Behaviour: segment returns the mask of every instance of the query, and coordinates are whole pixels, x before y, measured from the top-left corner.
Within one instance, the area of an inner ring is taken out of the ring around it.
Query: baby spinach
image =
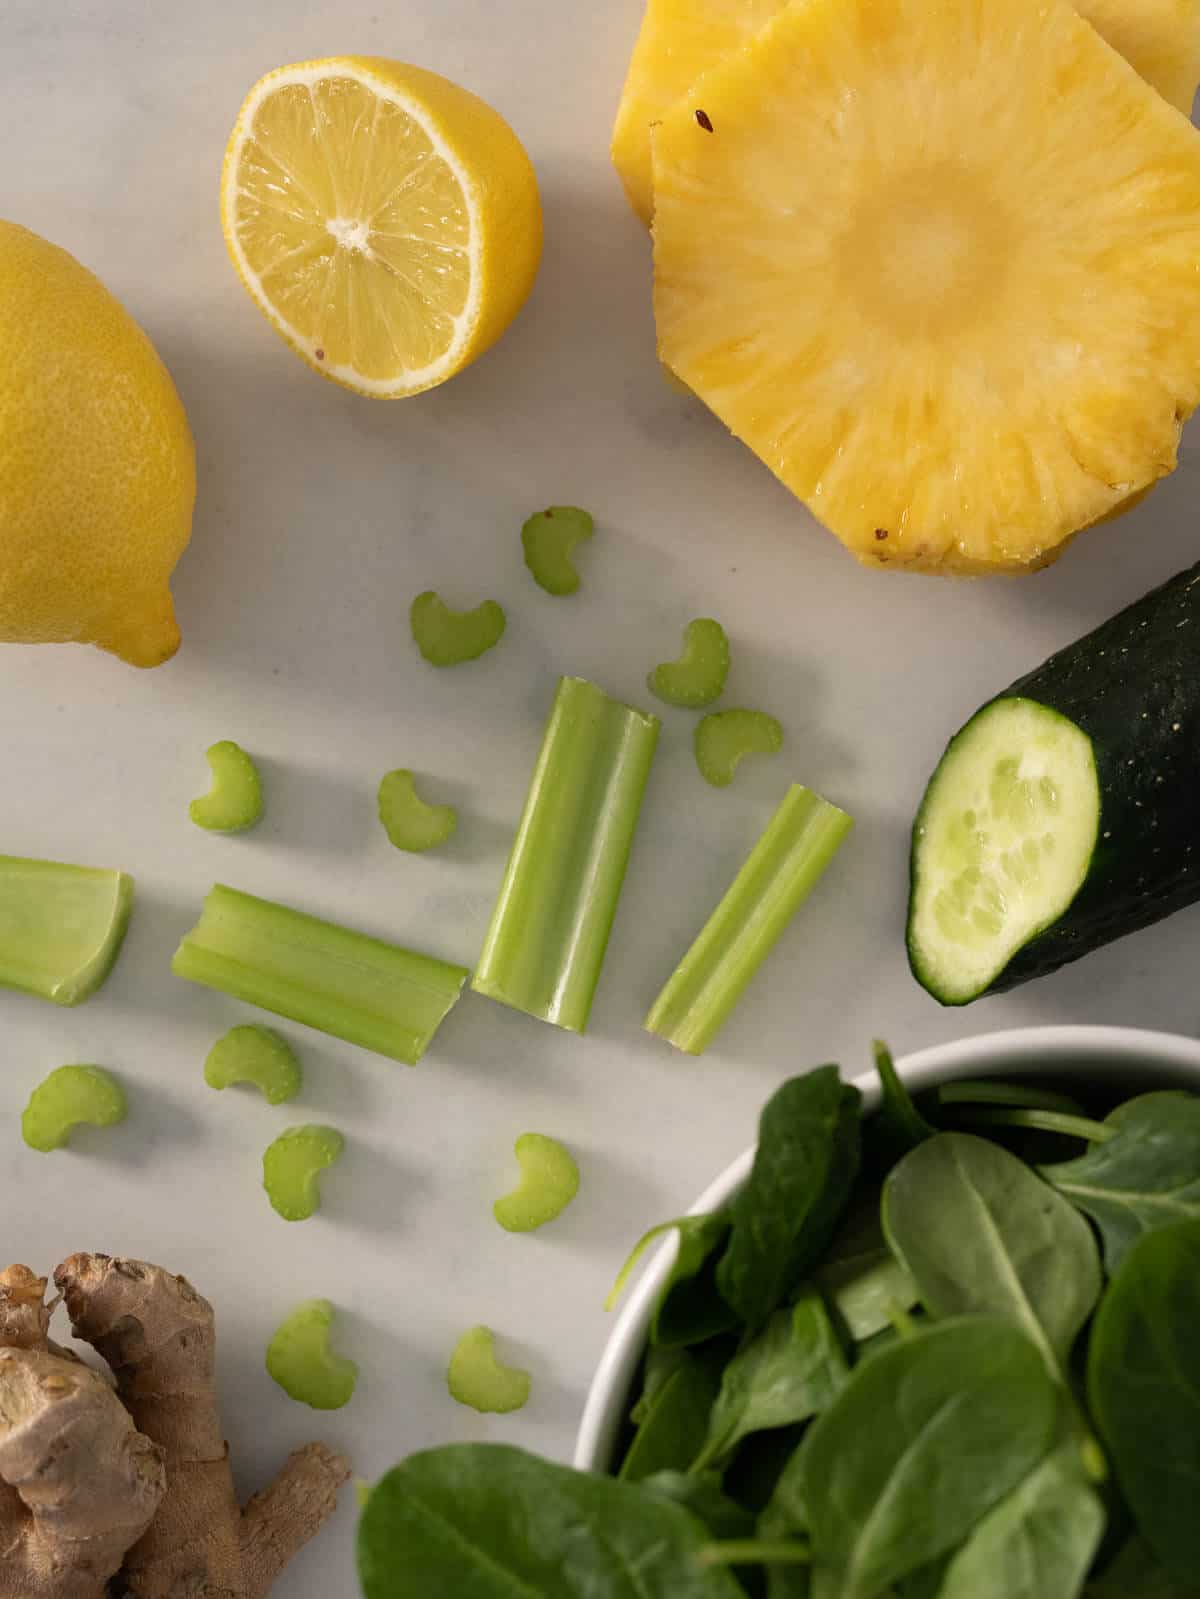
[[[661,1347],[683,1347],[696,1344],[739,1327],[738,1315],[721,1294],[717,1283],[721,1251],[730,1233],[730,1219],[724,1212],[715,1217],[687,1219],[694,1224],[681,1229],[679,1252],[651,1325],[651,1339]]]
[[[686,1351],[682,1349],[663,1349],[650,1344],[647,1349],[642,1371],[641,1390],[629,1413],[629,1421],[634,1426],[641,1426],[649,1412],[649,1408],[660,1389],[686,1359]]]
[[[791,1306],[774,1311],[762,1329],[725,1367],[718,1396],[711,1412],[706,1443],[693,1469],[701,1469],[725,1461],[739,1442],[749,1434],[804,1421],[827,1406],[848,1375],[849,1367],[821,1297],[809,1289]]]
[[[647,1492],[681,1505],[704,1524],[713,1539],[721,1541],[750,1539],[755,1535],[756,1519],[754,1512],[742,1506],[723,1491],[719,1472],[686,1473],[667,1469],[642,1480],[642,1488]]]
[[[1078,1599],[1104,1531],[1104,1508],[1082,1469],[1077,1442],[1067,1438],[979,1522],[962,1548],[951,1559],[936,1593],[939,1599]]]
[[[1084,1116],[1085,1112],[1079,1102],[1069,1095],[1028,1082],[1012,1083],[990,1080],[960,1080],[938,1086],[935,1092],[938,1105],[943,1108],[964,1105],[985,1105],[1054,1111],[1070,1115]]]
[[[883,1226],[892,1248],[917,1283],[923,1303],[936,1318],[977,1311],[1009,1316],[1042,1350],[1053,1367],[1063,1368],[1075,1339],[1096,1304],[1102,1286],[1099,1255],[1091,1230],[1081,1216],[1018,1158],[997,1145],[969,1134],[945,1133],[925,1142],[896,1165],[884,1184]]]
[[[1187,1220],[1154,1229],[1130,1246],[1102,1301],[1092,1329],[1088,1362],[1088,1395],[1093,1415],[1111,1455],[1118,1481],[1141,1533],[1161,1562],[1181,1579],[1193,1579],[1200,1563],[1200,1220]]]
[[[784,1083],[765,1106],[760,1119],[759,1140],[750,1177],[732,1205],[732,1233],[716,1274],[720,1292],[751,1332],[756,1331],[822,1254],[848,1201],[860,1162],[860,1093],[840,1080],[837,1066],[825,1066]]]
[[[357,1550],[359,1576],[366,1599],[429,1599],[430,1595],[470,1595],[472,1599],[699,1599],[745,1599],[733,1577],[720,1567],[704,1567],[699,1557],[710,1536],[693,1514],[664,1498],[611,1478],[575,1472],[506,1446],[460,1443],[415,1454],[385,1475],[370,1493],[359,1524]]]
[[[650,1330],[651,1344],[663,1347],[686,1347],[738,1326],[738,1316],[722,1298],[716,1284],[717,1261],[732,1226],[728,1211],[688,1215],[655,1225],[638,1240],[621,1268],[605,1304],[610,1311],[621,1296],[632,1273],[647,1249],[672,1229],[677,1233],[677,1251],[653,1314]]]
[[[1189,1579],[1180,1579],[1160,1564],[1147,1544],[1138,1536],[1127,1541],[1098,1578],[1088,1584],[1085,1590],[1085,1599],[1200,1599],[1200,1575]]]
[[[963,1540],[988,1511],[1016,1487],[1046,1453],[1054,1430],[1060,1398],[1036,1345],[1008,1320],[982,1315],[945,1320],[884,1350],[856,1369],[829,1408],[812,1425],[779,1483],[775,1501],[809,1531],[818,1572],[817,1589],[824,1599],[870,1599]]]
[[[857,1203],[839,1229],[813,1278],[850,1337],[861,1344],[889,1325],[893,1309],[909,1310],[918,1302],[917,1285],[891,1252],[882,1230],[878,1190],[871,1189],[863,1201]]]
[[[637,1428],[618,1473],[623,1480],[634,1482],[663,1470],[687,1470],[703,1447],[708,1430],[708,1419],[720,1383],[719,1368],[714,1360],[689,1351],[648,1402],[645,1418]]]
[[[871,1123],[871,1135],[873,1146],[878,1152],[887,1151],[893,1160],[932,1136],[935,1130],[918,1111],[896,1070],[891,1052],[883,1042],[876,1040],[873,1045],[873,1058],[882,1091],[881,1104]]]
[[[1113,1130],[1112,1137],[1071,1161],[1041,1168],[1042,1176],[1097,1224],[1103,1239],[1106,1265],[1110,1274],[1117,1271],[1126,1252],[1138,1237],[1160,1225],[1188,1218],[1200,1218],[1200,1097],[1181,1091],[1160,1091],[1139,1096],[1119,1106],[1106,1119],[1105,1126]]]
[[[791,1460],[803,1434],[805,1423],[799,1423],[783,1428],[752,1434],[743,1440],[723,1474],[723,1486],[737,1501],[757,1513],[767,1513],[781,1475]],[[771,1530],[762,1532],[763,1536],[783,1535],[791,1529],[781,1522]]]

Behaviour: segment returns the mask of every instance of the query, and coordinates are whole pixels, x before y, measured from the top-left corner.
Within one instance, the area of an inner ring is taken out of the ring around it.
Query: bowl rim
[[[957,1077],[998,1074],[1040,1076],[1072,1064],[1094,1066],[1099,1077],[1163,1073],[1164,1069],[1200,1077],[1200,1040],[1155,1030],[1101,1025],[1052,1025],[1005,1029],[932,1046],[898,1059],[896,1068],[909,1087],[918,1092]],[[643,1349],[655,1301],[673,1262],[678,1245],[677,1234],[670,1234],[652,1255],[629,1293],[610,1334],[589,1387],[575,1443],[573,1465],[580,1470],[606,1471],[621,1423],[626,1396]],[[747,1179],[755,1153],[753,1145],[734,1159],[688,1208],[687,1215],[710,1211],[727,1202]],[[863,1092],[865,1110],[876,1109],[881,1094],[873,1071],[848,1079]]]

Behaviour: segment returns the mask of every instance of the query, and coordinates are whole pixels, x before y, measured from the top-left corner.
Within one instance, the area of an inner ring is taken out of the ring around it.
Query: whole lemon
[[[28,643],[70,641],[94,644],[140,667],[160,665],[177,650],[180,637],[167,581],[190,537],[195,491],[195,454],[186,414],[169,374],[146,335],[97,278],[65,251],[17,224],[0,221],[0,595],[0,641]]]

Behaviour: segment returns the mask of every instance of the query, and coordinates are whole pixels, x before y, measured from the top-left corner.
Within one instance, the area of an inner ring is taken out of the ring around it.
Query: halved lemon
[[[535,172],[519,139],[498,113],[468,91],[429,71],[381,58],[345,56],[281,67],[262,78],[247,95],[227,147],[222,180],[222,225],[230,254],[246,289],[281,336],[315,371],[363,394],[390,399],[433,388],[469,364],[503,334],[532,289],[541,254],[542,220]]]

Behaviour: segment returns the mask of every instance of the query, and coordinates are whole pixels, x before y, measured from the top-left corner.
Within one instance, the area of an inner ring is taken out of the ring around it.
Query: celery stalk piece
[[[320,1410],[337,1410],[348,1403],[354,1392],[358,1376],[358,1366],[353,1361],[336,1354],[331,1346],[330,1335],[336,1312],[328,1299],[314,1299],[301,1304],[288,1315],[271,1338],[266,1354],[266,1368],[270,1376],[291,1398]]]
[[[435,591],[425,591],[414,599],[410,608],[410,624],[413,637],[423,658],[434,667],[449,667],[477,659],[500,642],[506,627],[506,613],[495,600],[487,600],[469,611],[454,611],[446,605]]]
[[[514,1149],[521,1170],[518,1186],[494,1202],[493,1213],[500,1226],[510,1232],[526,1232],[535,1230],[560,1215],[574,1199],[579,1189],[580,1173],[574,1158],[562,1144],[544,1134],[526,1133],[517,1138]]]
[[[808,896],[853,825],[849,816],[801,785],[792,785],[739,873],[653,1005],[645,1021],[645,1028],[688,1054],[699,1055],[712,1042],[794,913]]]
[[[190,802],[189,817],[194,824],[208,831],[231,833],[247,831],[258,823],[263,813],[263,796],[260,775],[251,757],[233,740],[223,740],[209,747],[206,754],[212,777],[210,791]]]
[[[553,506],[528,518],[521,529],[525,563],[538,585],[549,594],[562,597],[576,593],[580,586],[580,576],[574,564],[573,555],[577,545],[593,538],[594,518],[584,509],[568,506]]]
[[[133,905],[134,883],[126,873],[39,860],[0,856],[0,985],[24,991],[65,1007],[82,1003],[104,983],[115,962],[125,935]]]
[[[471,987],[478,992],[547,1022],[581,1033],[585,1030],[614,918],[660,726],[658,718],[622,704],[585,679],[561,678],[502,885]]]
[[[527,1403],[532,1386],[529,1373],[501,1362],[495,1353],[493,1332],[485,1326],[476,1326],[462,1335],[452,1353],[447,1372],[447,1387],[453,1400],[482,1413],[507,1414],[520,1409]]]
[[[207,897],[199,923],[184,938],[171,964],[175,974],[396,1060],[415,1066],[460,994],[468,974],[465,968],[412,951],[222,885],[216,885]]]
[[[685,628],[683,653],[676,660],[659,664],[648,676],[649,691],[666,703],[682,708],[699,709],[712,703],[723,694],[731,663],[731,654],[728,638],[721,624],[713,618],[696,618]]]
[[[118,1124],[125,1119],[127,1112],[126,1098],[120,1084],[112,1074],[97,1066],[85,1065],[67,1065],[52,1071],[33,1091],[22,1117],[22,1137],[29,1147],[40,1152],[51,1152],[66,1145],[75,1126],[85,1123],[102,1128]]]

